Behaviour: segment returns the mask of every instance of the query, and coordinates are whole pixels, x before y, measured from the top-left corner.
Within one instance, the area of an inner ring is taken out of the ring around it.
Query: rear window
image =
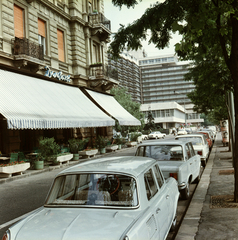
[[[183,153],[182,146],[180,145],[156,145],[154,146],[142,146],[137,149],[136,156],[141,156],[150,157],[157,160],[162,161],[179,161],[183,160]]]
[[[200,137],[177,137],[176,139],[178,140],[187,141],[191,142],[193,145],[202,145],[203,143],[202,138]]]
[[[138,205],[137,189],[136,180],[130,176],[118,174],[86,173],[82,174],[76,174],[60,176],[56,179],[51,190],[48,198],[45,205],[51,205],[60,206],[65,205],[68,207],[77,205],[78,206],[83,206],[87,207],[98,206],[123,207],[134,207]]]

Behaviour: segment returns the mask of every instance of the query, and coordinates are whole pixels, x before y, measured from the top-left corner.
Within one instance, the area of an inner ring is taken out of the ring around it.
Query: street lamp
[[[185,121],[185,128],[186,126],[186,114],[185,101],[185,95],[184,97],[184,107]],[[174,94],[179,95],[183,95],[179,93],[177,93],[179,92],[174,91]]]

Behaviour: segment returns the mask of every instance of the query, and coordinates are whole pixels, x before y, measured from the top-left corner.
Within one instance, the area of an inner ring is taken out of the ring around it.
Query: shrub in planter
[[[78,139],[74,138],[68,140],[69,144],[70,152],[74,154],[73,160],[77,160],[79,159],[79,155],[78,152],[84,149],[89,140],[88,138],[83,140],[82,139]]]
[[[99,150],[101,151],[99,152],[103,152],[105,151],[101,149],[106,149],[104,148],[108,145],[109,139],[107,137],[101,136],[99,135],[96,139],[96,145]]]
[[[60,151],[60,147],[55,141],[54,137],[50,138],[41,138],[40,137],[39,142],[40,158],[44,160],[48,160],[49,158],[57,155]]]
[[[130,140],[131,141],[137,141],[138,136],[142,135],[139,133],[131,133]]]

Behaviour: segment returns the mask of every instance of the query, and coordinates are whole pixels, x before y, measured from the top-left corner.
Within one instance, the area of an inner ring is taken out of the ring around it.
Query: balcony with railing
[[[92,28],[92,35],[96,35],[102,40],[100,41],[104,41],[108,39],[110,34],[111,34],[111,24],[110,20],[107,19],[102,13],[98,12],[94,13],[89,14],[89,21],[90,25]]]
[[[15,38],[11,40],[12,56],[13,54],[14,58],[13,62],[15,67],[19,68],[23,68],[32,72],[36,72],[44,66],[44,55],[43,46],[30,40],[26,38],[19,38],[15,37]]]
[[[90,67],[90,74],[89,72],[90,87],[96,87],[104,85],[105,87],[108,86],[108,89],[114,85],[118,85],[119,84],[118,79],[118,71],[114,68],[110,66],[101,63],[97,63],[95,64],[91,64]]]
[[[12,48],[12,54],[15,55],[26,55],[40,60],[44,60],[44,57],[43,46],[30,40],[26,38],[19,38],[15,37],[11,42]]]

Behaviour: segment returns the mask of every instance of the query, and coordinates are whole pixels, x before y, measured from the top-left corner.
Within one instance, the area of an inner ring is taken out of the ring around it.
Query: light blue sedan
[[[97,160],[91,160],[67,169],[57,175],[46,199],[45,205],[40,209],[16,224],[10,228],[5,235],[7,240],[57,240],[61,239],[66,240],[80,240],[104,239],[113,240],[166,239],[170,229],[175,227],[176,223],[176,213],[179,194],[176,179],[170,178],[165,181],[156,160],[149,158],[131,156],[127,157],[116,157],[104,158]]]

